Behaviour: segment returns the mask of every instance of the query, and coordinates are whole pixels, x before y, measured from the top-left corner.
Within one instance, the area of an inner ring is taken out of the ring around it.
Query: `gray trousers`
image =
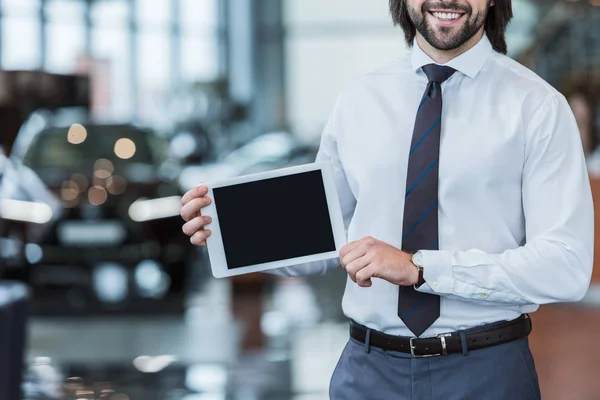
[[[512,342],[461,354],[424,358],[413,358],[408,354],[384,350],[366,345],[350,338],[333,373],[330,385],[330,399],[335,400],[510,400],[537,400],[541,398],[537,374],[527,338],[520,339]]]

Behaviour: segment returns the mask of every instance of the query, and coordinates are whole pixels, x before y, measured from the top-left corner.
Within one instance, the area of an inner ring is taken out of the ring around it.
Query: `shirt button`
[[[483,292],[481,292],[480,295],[482,297],[486,297],[487,295],[487,293]]]

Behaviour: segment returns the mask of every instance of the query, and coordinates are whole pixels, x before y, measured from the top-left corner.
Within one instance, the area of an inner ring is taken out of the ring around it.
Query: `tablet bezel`
[[[207,238],[207,244],[210,263],[213,276],[217,278],[222,278],[296,265],[339,257],[339,252],[346,241],[346,237],[342,214],[332,168],[330,164],[325,162],[290,167],[232,178],[205,184],[208,188],[208,196],[212,200],[210,204],[201,210],[201,215],[212,217],[212,222],[205,227],[211,231],[211,236]],[[320,170],[322,176],[336,250],[328,252],[241,267],[228,270],[219,222],[219,217],[217,212],[218,204],[213,195],[213,189],[222,187],[308,172]]]

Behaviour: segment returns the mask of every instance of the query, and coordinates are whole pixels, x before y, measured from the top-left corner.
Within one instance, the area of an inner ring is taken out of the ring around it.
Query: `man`
[[[358,80],[340,95],[324,132],[317,159],[333,164],[350,243],[341,250],[340,261],[349,274],[342,305],[345,313],[351,320],[350,339],[331,378],[330,395],[332,399],[540,399],[536,370],[526,339],[532,327],[526,313],[534,312],[540,304],[581,300],[591,277],[593,242],[593,210],[590,187],[576,122],[564,97],[533,73],[506,56],[505,28],[512,16],[511,0],[389,0],[394,22],[403,28],[411,54]],[[210,232],[198,211],[209,202],[203,185],[185,194],[181,214],[187,222],[183,228],[194,244],[203,245]],[[279,274],[296,275],[324,272],[336,264],[322,262],[278,270]]]

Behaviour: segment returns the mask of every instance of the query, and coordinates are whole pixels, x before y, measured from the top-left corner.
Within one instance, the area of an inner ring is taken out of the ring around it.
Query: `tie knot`
[[[441,84],[456,72],[456,70],[450,67],[443,66],[435,64],[429,64],[422,67],[423,70],[427,76],[430,82],[435,82]]]

